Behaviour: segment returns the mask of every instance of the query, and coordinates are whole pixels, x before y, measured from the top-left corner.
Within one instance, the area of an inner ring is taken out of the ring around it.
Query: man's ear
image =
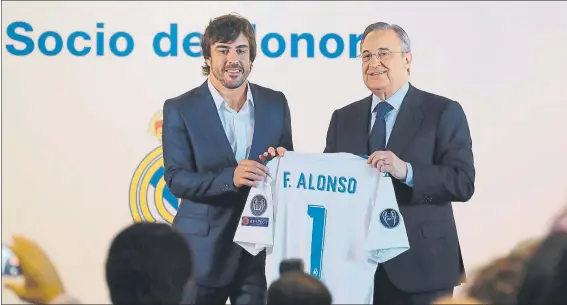
[[[410,52],[408,53],[406,53],[405,58],[405,65],[408,70],[411,66],[412,60],[412,53]]]
[[[410,52],[405,54],[405,64],[404,64],[406,69],[408,73],[409,74],[410,74],[410,70],[412,61],[412,53]]]

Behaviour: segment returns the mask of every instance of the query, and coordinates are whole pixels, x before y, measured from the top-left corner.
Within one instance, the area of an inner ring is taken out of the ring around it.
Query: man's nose
[[[372,67],[377,67],[381,65],[381,61],[377,55],[372,55],[371,59],[370,57],[369,65]]]
[[[238,55],[236,51],[234,50],[232,50],[228,52],[227,59],[228,63],[234,63],[238,62]]]

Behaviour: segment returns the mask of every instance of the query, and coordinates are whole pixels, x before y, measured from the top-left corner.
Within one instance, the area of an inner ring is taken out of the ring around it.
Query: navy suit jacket
[[[403,101],[386,148],[403,160],[412,164],[413,170],[413,189],[399,180],[393,180],[394,187],[401,214],[403,215],[410,244],[410,250],[385,263],[384,267],[391,281],[401,290],[411,292],[419,292],[450,288],[459,284],[464,278],[464,269],[451,202],[467,202],[474,193],[475,170],[472,149],[472,142],[466,116],[460,104],[452,100],[420,90],[411,85]],[[370,96],[334,111],[327,134],[325,152],[347,152],[357,154],[370,154],[368,144],[372,97]]]
[[[234,278],[243,249],[232,241],[249,191],[249,187],[236,188],[233,183],[233,176],[237,163],[234,154],[225,134],[218,112],[206,82],[202,85],[179,96],[165,101],[163,108],[163,154],[165,170],[165,180],[172,194],[182,200],[172,225],[180,230],[186,237],[193,251],[195,278],[199,284],[215,287],[227,285]],[[281,146],[293,151],[291,123],[289,105],[283,93],[250,83],[254,104],[255,125],[249,159],[259,161],[259,156],[270,147]],[[264,270],[265,258],[265,250],[253,258]]]

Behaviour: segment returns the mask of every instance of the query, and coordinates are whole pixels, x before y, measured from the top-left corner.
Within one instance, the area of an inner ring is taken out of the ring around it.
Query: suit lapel
[[[349,130],[346,134],[352,137],[352,149],[351,153],[365,155],[369,154],[369,149],[368,145],[370,130],[371,107],[372,101],[372,94],[370,96],[360,101],[352,113],[357,115],[354,117],[348,118],[349,125]]]
[[[214,143],[216,144],[214,150],[217,150],[226,157],[229,162],[234,165],[237,164],[235,156],[227,137],[218,113],[218,110],[209,89],[206,80],[199,89],[199,93],[202,97],[199,101],[199,106],[196,112],[196,117],[203,121],[200,123],[202,124],[204,133],[208,134]]]
[[[269,143],[267,136],[269,133],[267,129],[271,127],[269,109],[264,97],[254,84],[249,83],[254,101],[254,128],[253,137],[248,159],[252,160],[259,161],[259,155],[267,150]]]
[[[424,117],[422,108],[422,100],[420,91],[411,85],[403,101],[398,115],[389,139],[387,145],[387,150],[393,151],[399,158],[407,146],[411,141],[413,137],[420,127]]]

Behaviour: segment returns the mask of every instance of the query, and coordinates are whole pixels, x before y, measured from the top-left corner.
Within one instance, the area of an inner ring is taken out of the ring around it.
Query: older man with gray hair
[[[412,53],[409,36],[401,26],[378,22],[368,26],[361,37],[360,55],[363,81],[370,91],[370,95],[333,112],[328,130],[325,149],[326,153],[344,152],[369,155],[368,162],[378,170],[391,175],[400,211],[404,218],[411,249],[403,254],[379,266],[375,274],[374,304],[427,304],[441,296],[452,294],[455,286],[459,285],[464,277],[464,269],[451,202],[467,202],[474,193],[475,172],[471,136],[464,111],[459,102],[415,88],[409,81]]]
[[[429,304],[440,297],[452,296],[454,288],[465,280],[465,272],[451,202],[467,202],[473,195],[475,188],[475,170],[470,132],[465,112],[458,102],[417,88],[409,82],[412,54],[409,36],[401,26],[378,22],[367,26],[361,38],[360,55],[363,81],[370,91],[370,95],[333,112],[327,134],[325,153],[345,152],[360,155],[368,155],[368,163],[391,177],[401,214],[404,219],[410,244],[410,250],[378,266],[374,281],[374,304]],[[269,149],[263,156],[284,155],[285,148]]]

